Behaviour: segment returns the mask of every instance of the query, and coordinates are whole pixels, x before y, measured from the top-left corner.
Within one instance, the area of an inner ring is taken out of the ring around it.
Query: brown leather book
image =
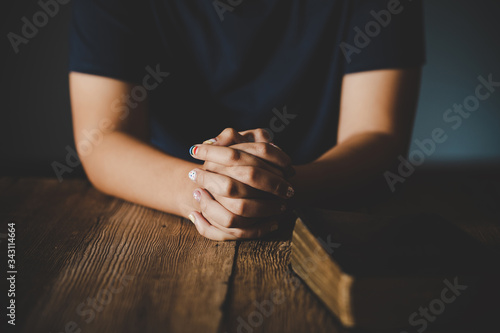
[[[298,210],[292,240],[291,263],[292,268],[321,300],[338,318],[344,326],[370,328],[398,328],[412,327],[414,332],[423,330],[438,318],[441,323],[456,317],[466,307],[474,304],[485,277],[498,276],[498,259],[480,243],[451,223],[435,215],[417,215],[397,217],[384,217],[361,214],[320,210],[310,208]]]

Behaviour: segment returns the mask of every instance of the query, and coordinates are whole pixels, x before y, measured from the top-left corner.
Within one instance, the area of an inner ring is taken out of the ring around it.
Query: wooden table
[[[54,179],[28,178],[0,178],[0,205],[1,233],[6,234],[6,224],[14,221],[16,230],[16,332],[347,332],[308,289],[290,270],[289,263],[291,228],[283,230],[271,239],[239,242],[214,242],[201,237],[188,220],[109,197],[95,190],[86,180],[76,179],[59,182]],[[385,213],[436,212],[457,223],[492,249],[500,254],[500,184],[498,176],[472,172],[435,174],[423,173],[414,177],[388,201],[362,210],[371,213]],[[431,325],[426,332],[456,332],[456,330],[437,330]]]

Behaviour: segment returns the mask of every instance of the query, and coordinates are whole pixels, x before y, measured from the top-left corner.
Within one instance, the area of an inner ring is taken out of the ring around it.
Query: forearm
[[[181,216],[186,216],[196,207],[191,195],[196,186],[188,178],[189,171],[199,165],[170,156],[127,134],[117,131],[105,135],[102,143],[95,147],[89,156],[82,157],[82,161],[88,177],[95,187],[107,194],[149,207]]]
[[[301,203],[314,204],[320,206],[328,206],[349,194],[351,196],[364,195],[365,185],[375,183],[382,184],[383,172],[393,164],[399,154],[403,153],[405,146],[396,142],[393,138],[387,135],[371,133],[353,136],[328,151],[315,161],[304,165],[295,166],[296,174],[291,180],[296,190],[296,202]],[[377,191],[384,190],[378,187]]]

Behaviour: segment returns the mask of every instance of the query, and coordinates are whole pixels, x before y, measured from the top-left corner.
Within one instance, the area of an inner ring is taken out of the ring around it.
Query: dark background
[[[420,139],[429,138],[433,128],[443,127],[449,137],[445,143],[439,145],[434,153],[426,159],[424,166],[446,165],[461,166],[497,166],[500,161],[500,88],[495,92],[455,131],[443,121],[443,113],[455,103],[462,103],[467,96],[473,94],[478,83],[477,77],[492,74],[495,81],[500,81],[500,3],[493,0],[426,0],[425,5],[425,15],[427,47],[427,63],[424,69],[421,97],[413,137]],[[0,49],[0,111],[0,175],[38,175],[55,176],[50,163],[58,161],[64,164],[67,144],[74,147],[72,132],[67,79],[68,29],[71,3],[60,5],[59,12],[26,44],[21,44],[19,53],[15,54],[7,37],[8,32],[20,33],[23,15],[30,19],[40,8],[37,1],[27,0],[3,5],[0,17],[2,23]],[[83,174],[80,167],[63,177],[79,176]]]

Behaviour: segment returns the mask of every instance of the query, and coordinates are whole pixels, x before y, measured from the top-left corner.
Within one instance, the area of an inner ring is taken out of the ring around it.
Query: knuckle
[[[231,149],[228,155],[228,158],[230,162],[236,162],[240,159],[241,155],[239,151],[235,149]]]
[[[266,143],[258,143],[256,147],[257,154],[260,156],[268,156],[270,151],[270,146]]]
[[[224,184],[225,189],[225,193],[226,192],[228,196],[233,197],[237,195],[239,191],[238,192],[238,187],[232,180],[228,179],[226,180],[225,181],[225,186]]]
[[[227,228],[234,228],[237,224],[237,219],[235,215],[233,214],[229,214],[225,220],[223,226]]]
[[[222,131],[221,135],[222,134],[226,136],[235,136],[237,132],[234,128],[226,128]]]
[[[232,229],[230,233],[237,238],[241,238],[240,239],[245,237],[245,233],[244,230],[240,229]]]
[[[244,200],[234,200],[234,201],[231,205],[231,211],[235,214],[240,216],[244,216],[246,212],[247,209],[246,204]]]
[[[259,173],[257,169],[252,167],[249,167],[245,173],[246,178],[248,182],[254,184],[258,181],[259,177]]]
[[[256,129],[256,133],[262,138],[267,141],[270,139],[270,135],[269,135],[268,131],[262,128],[258,128],[260,129]]]

